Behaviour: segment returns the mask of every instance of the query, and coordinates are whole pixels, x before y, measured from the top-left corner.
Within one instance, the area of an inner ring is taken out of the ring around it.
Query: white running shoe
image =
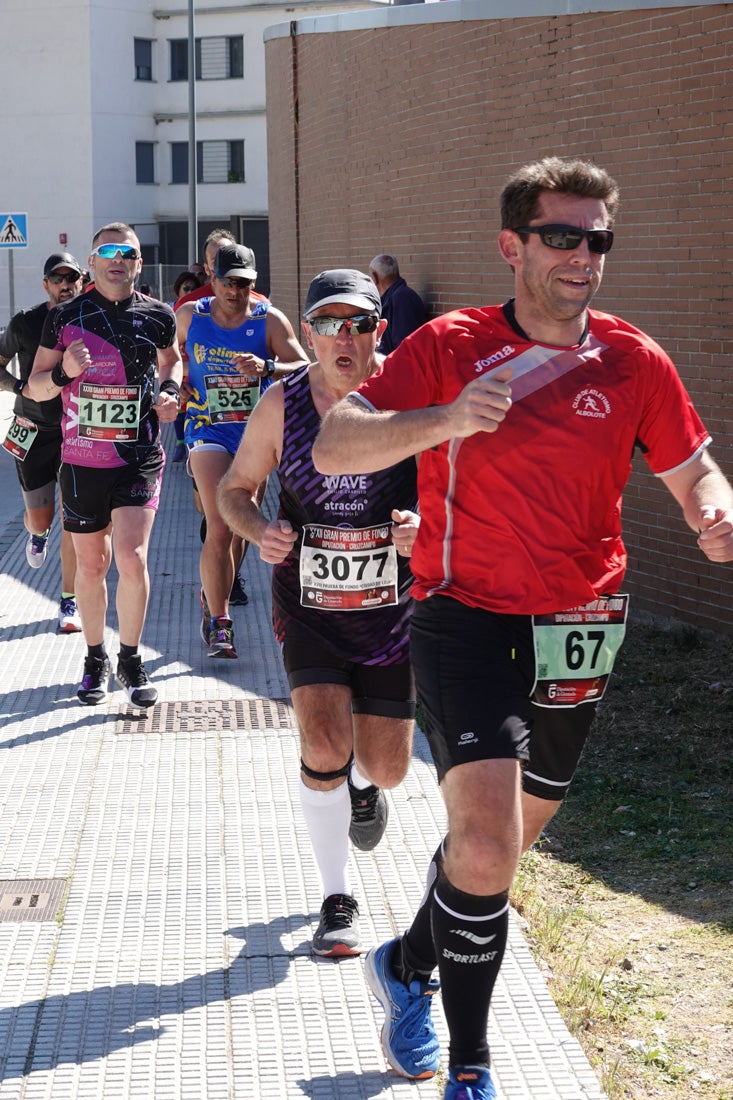
[[[31,568],[38,569],[44,564],[47,554],[47,546],[49,530],[42,534],[30,534],[25,548],[27,561]]]
[[[65,634],[77,633],[82,631],[82,625],[76,602],[74,597],[62,597],[60,601],[58,617],[59,627],[59,632]]]

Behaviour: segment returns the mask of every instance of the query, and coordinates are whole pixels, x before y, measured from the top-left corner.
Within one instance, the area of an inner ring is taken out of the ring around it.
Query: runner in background
[[[160,439],[159,421],[174,422],[182,371],[171,307],[134,290],[142,265],[139,239],[129,226],[117,221],[102,227],[94,236],[89,260],[95,287],[48,314],[28,387],[34,401],[62,397],[62,465],[60,475],[65,529],[71,532],[77,559],[76,592],[87,649],[83,678],[76,695],[84,705],[97,705],[105,699],[111,667],[105,644],[107,600],[106,578],[113,556],[119,573],[117,608],[120,646],[116,679],[134,706],[151,707],[158,699],[138,652],[147,608],[150,582],[147,567],[147,550],[159,499],[165,456]],[[155,392],[156,367],[160,380],[159,393]]]
[[[250,299],[250,288],[256,276],[253,251],[240,245],[224,244],[216,253],[212,280],[213,296],[182,305],[176,313],[178,340],[188,359],[188,379],[185,391],[187,406],[185,436],[191,473],[196,484],[206,520],[205,533],[200,559],[201,587],[201,637],[212,658],[237,658],[233,622],[229,613],[229,601],[236,570],[232,532],[220,515],[216,494],[219,483],[230,465],[246,427],[247,420],[261,393],[276,378],[307,361],[307,355],[298,342],[288,319],[266,301]]]
[[[49,310],[74,298],[82,289],[82,269],[73,255],[63,252],[50,255],[44,265],[43,285],[49,300],[15,315],[0,338],[0,390],[15,392],[14,418],[3,445],[14,458],[25,505],[24,523],[29,534],[25,550],[27,561],[32,568],[39,569],[46,561],[48,537],[55,512],[56,485],[61,459],[61,397],[37,403],[28,397],[26,387]],[[58,628],[61,633],[76,633],[82,630],[75,597],[75,554],[70,533],[62,529],[60,543],[61,591],[58,615]],[[6,368],[17,354],[20,377],[13,376]]]
[[[216,228],[209,233],[204,244],[204,265],[193,264],[190,269],[198,274],[202,285],[184,295],[174,303],[174,311],[187,303],[213,297],[212,279],[214,275],[214,262],[217,250],[223,245],[234,245],[238,243],[228,228]],[[235,535],[232,544],[232,551],[235,567],[235,575],[229,598],[229,606],[247,606],[248,598],[240,571],[246,551],[246,543]],[[185,348],[183,350],[184,379],[181,397],[181,410],[176,423],[176,438],[184,441],[185,409],[188,392],[187,363]],[[193,485],[193,499],[197,511],[201,516],[200,533],[202,544],[206,537],[206,518],[198,490],[194,480]],[[257,302],[269,302],[268,298],[255,290],[255,279],[250,284],[250,300],[253,305]],[[174,453],[174,461],[182,461],[186,456],[185,441],[182,454],[177,447]],[[254,253],[250,250],[252,258],[252,270],[256,268]]]

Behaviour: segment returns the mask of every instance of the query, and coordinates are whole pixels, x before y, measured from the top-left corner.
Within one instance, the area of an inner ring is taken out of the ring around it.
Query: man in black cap
[[[188,359],[188,378],[181,391],[186,403],[185,441],[189,451],[189,466],[203,506],[206,525],[200,560],[202,621],[201,636],[211,658],[237,658],[229,606],[236,565],[233,554],[233,535],[219,513],[216,497],[218,484],[228,469],[242,437],[252,408],[273,378],[307,362],[307,354],[299,344],[289,320],[267,301],[252,301],[250,291],[257,274],[253,250],[238,244],[224,243],[215,254],[212,279],[213,296],[182,304],[176,313],[178,342]]]
[[[306,298],[303,331],[317,361],[288,376],[265,394],[253,414],[219,494],[221,511],[230,528],[259,545],[262,559],[273,565],[273,620],[291,690],[301,738],[301,805],[324,888],[320,920],[312,942],[315,955],[334,957],[359,954],[358,905],[349,883],[349,838],[362,851],[375,848],[387,824],[387,803],[383,790],[401,783],[410,762],[415,698],[406,637],[411,577],[407,561],[416,532],[416,467],[413,458],[381,473],[354,478],[322,477],[312,465],[311,447],[327,409],[378,368],[377,342],[385,329],[378,290],[366,274],[350,269],[324,271],[312,281]],[[277,466],[281,491],[278,517],[270,522],[257,505],[256,489]]]
[[[15,314],[0,339],[0,390],[15,392],[14,418],[2,447],[14,456],[25,505],[24,523],[29,533],[25,557],[32,568],[39,569],[46,559],[49,530],[54,516],[56,483],[61,457],[61,397],[37,403],[23,394],[40,340],[44,322],[50,309],[79,295],[82,289],[82,269],[75,257],[67,252],[50,254],[44,266],[43,285],[49,301]],[[60,546],[61,572],[61,596],[58,616],[60,633],[75,633],[82,630],[74,594],[76,561],[70,533],[62,530]],[[18,359],[19,374],[17,378],[6,369],[15,355]]]
[[[191,264],[190,270],[199,274],[203,284],[177,300],[173,305],[174,311],[178,310],[181,306],[199,299],[212,297],[213,291],[211,280],[214,275],[214,264],[218,249],[224,245],[233,245],[237,243],[230,230],[225,228],[214,228],[207,237],[204,246],[204,264]],[[235,564],[235,576],[229,600],[229,606],[246,606],[248,600],[243,581],[239,574],[246,550],[246,545],[236,536],[233,548]],[[185,396],[187,392],[187,361],[184,354],[184,379],[180,417],[176,422],[176,437],[180,444],[175,447],[173,462],[183,461],[187,454],[184,439],[185,411]],[[195,508],[202,517],[200,532],[202,543],[206,536],[206,519],[196,486],[193,482]],[[268,298],[254,290],[254,280],[250,286],[249,299],[252,308],[259,301],[267,302]],[[251,249],[245,249],[249,253],[251,270],[256,270],[255,255]]]
[[[223,228],[216,228],[209,233],[204,244],[204,264],[190,264],[190,271],[197,273],[203,282],[199,287],[184,295],[172,305],[176,312],[180,306],[199,299],[212,296],[213,292],[211,280],[214,273],[214,264],[217,250],[224,245],[232,245],[237,243],[230,230]],[[267,297],[256,291],[253,284],[250,290],[250,300],[253,304],[257,301],[268,301]],[[256,269],[255,255],[251,249],[247,249],[251,257],[251,269]]]

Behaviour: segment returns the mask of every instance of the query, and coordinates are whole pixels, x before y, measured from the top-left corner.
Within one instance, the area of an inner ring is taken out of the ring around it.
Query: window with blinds
[[[197,183],[240,183],[245,181],[244,160],[244,140],[211,140],[197,142]],[[171,147],[171,183],[188,184],[188,142],[172,142]]]
[[[195,39],[195,63],[197,80],[218,80],[243,78],[243,36],[213,36]],[[183,81],[188,79],[188,39],[174,39],[169,41],[170,63],[170,81]]]

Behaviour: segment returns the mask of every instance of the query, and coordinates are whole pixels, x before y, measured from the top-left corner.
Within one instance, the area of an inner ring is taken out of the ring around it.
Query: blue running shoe
[[[490,1070],[484,1066],[457,1066],[450,1069],[449,1080],[444,1093],[444,1100],[496,1100],[496,1093],[492,1080]]]
[[[440,1047],[431,1018],[432,996],[440,989],[437,979],[427,982],[413,981],[409,988],[395,977],[391,968],[390,962],[398,937],[368,952],[365,959],[366,978],[371,990],[383,1008],[386,1017],[381,1034],[382,1047],[387,1061],[398,1074],[411,1079],[424,1079],[433,1077],[439,1067]]]

